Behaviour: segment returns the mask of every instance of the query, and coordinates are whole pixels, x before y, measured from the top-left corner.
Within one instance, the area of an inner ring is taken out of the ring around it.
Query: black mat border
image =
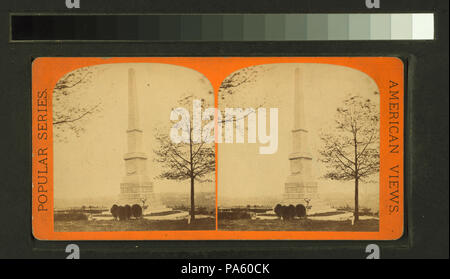
[[[379,10],[366,10],[362,0],[334,1],[329,0],[272,2],[264,0],[254,2],[228,0],[225,8],[223,2],[207,1],[184,1],[176,4],[172,1],[138,1],[98,0],[82,1],[81,13],[105,12],[124,13],[140,13],[144,10],[152,13],[165,12],[175,13],[192,12],[198,13],[227,12],[245,13],[290,12],[294,13],[309,12],[321,13],[336,12],[435,12],[436,41],[385,41],[335,42],[331,41],[279,42],[218,42],[210,43],[162,42],[140,43],[111,42],[106,44],[73,42],[61,44],[52,42],[27,44],[9,42],[9,18],[11,13],[23,13],[38,12],[46,13],[73,12],[64,8],[64,1],[22,1],[1,3],[0,42],[1,50],[0,75],[2,79],[0,102],[3,106],[0,113],[3,124],[1,140],[4,149],[0,177],[0,258],[64,258],[67,241],[55,242],[34,240],[31,232],[31,62],[34,57],[48,56],[75,57],[92,57],[189,56],[393,56],[402,58],[407,66],[407,90],[405,102],[405,187],[406,213],[405,228],[407,233],[400,240],[392,241],[137,241],[72,241],[79,245],[84,258],[268,258],[365,258],[365,245],[373,243],[380,245],[383,258],[397,258],[448,257],[448,1],[381,1],[385,5]]]

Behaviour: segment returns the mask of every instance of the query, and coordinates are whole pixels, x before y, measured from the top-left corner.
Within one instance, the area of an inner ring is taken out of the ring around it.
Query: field
[[[87,220],[65,221],[54,221],[54,230],[57,232],[83,232],[106,231],[150,231],[173,230],[215,230],[215,218],[204,218],[195,220],[196,221],[188,225],[186,219],[182,220],[148,220],[144,219],[120,221],[112,220]]]
[[[286,221],[276,219],[274,220],[256,220],[246,219],[224,220],[219,220],[218,224],[219,226],[219,230],[240,231],[379,231],[379,220],[360,220],[359,222],[352,226],[350,220],[342,221],[334,221],[310,220],[306,219],[302,220],[297,219]]]

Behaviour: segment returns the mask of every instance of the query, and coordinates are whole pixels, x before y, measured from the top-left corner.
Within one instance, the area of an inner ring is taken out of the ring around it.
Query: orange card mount
[[[32,137],[33,153],[32,218],[33,235],[40,240],[396,240],[404,234],[404,187],[403,183],[404,141],[404,65],[400,59],[389,57],[176,57],[58,58],[36,58],[32,64]]]

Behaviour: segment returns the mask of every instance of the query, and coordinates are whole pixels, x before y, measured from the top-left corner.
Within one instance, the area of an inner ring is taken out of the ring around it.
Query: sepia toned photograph
[[[377,231],[379,202],[379,97],[378,88],[370,77],[350,68],[317,64],[277,64],[252,66],[234,72],[220,84],[218,99],[219,108],[215,111],[213,90],[209,81],[196,71],[181,67],[159,64],[114,64],[81,68],[65,75],[56,85],[53,96],[55,167],[55,231],[166,230],[215,230],[215,141],[218,145],[218,230],[344,230]]]
[[[201,143],[191,140],[175,143],[170,138],[172,110],[179,106],[189,108],[195,98],[214,105],[214,94],[210,83],[202,74],[190,69],[173,65],[153,63],[119,64],[98,65],[80,68],[64,75],[57,83],[53,92],[54,187],[54,230],[62,232],[93,231],[141,231],[164,230],[215,230],[215,154],[214,143]],[[192,135],[191,116],[186,127]]]
[[[60,240],[127,240],[310,239],[396,239],[403,234],[403,99],[402,61],[392,58],[246,57],[139,57],[135,58],[120,57],[116,58],[41,58],[33,63],[33,233],[37,239]]]
[[[224,119],[225,138],[236,139],[236,144],[219,143],[218,170],[218,229],[242,231],[379,231],[379,132],[380,98],[378,86],[368,75],[348,67],[323,64],[307,64],[289,63],[252,66],[235,72],[225,80],[219,92],[219,108],[237,107],[242,108],[230,117]],[[235,134],[226,129],[226,125],[236,125]]]

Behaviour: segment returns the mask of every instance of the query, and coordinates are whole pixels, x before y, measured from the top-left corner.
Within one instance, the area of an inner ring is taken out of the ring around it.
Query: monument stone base
[[[153,183],[148,181],[139,184],[137,183],[131,183],[128,181],[121,184],[121,192],[119,198],[120,205],[124,205],[126,204],[130,205],[137,204],[143,207],[143,215],[148,215],[153,213],[157,213],[171,211],[173,210],[163,205],[159,199],[155,195],[153,191]]]
[[[332,208],[329,204],[322,200],[320,198],[317,192],[318,186],[317,182],[313,181],[308,177],[301,175],[290,175],[287,179],[285,185],[285,192],[283,196],[283,200],[281,204],[287,206],[292,204],[293,205],[301,204],[305,206],[307,210],[307,215],[311,215],[323,213],[334,212],[338,210]]]

